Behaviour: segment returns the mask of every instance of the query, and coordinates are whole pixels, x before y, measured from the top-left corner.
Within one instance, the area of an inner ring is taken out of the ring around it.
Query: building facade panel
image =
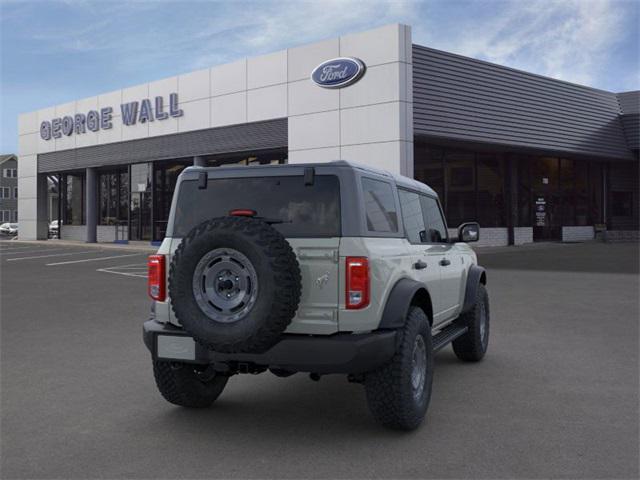
[[[317,65],[328,59],[334,58],[340,56],[340,40],[336,38],[288,49],[288,69],[287,73],[289,82],[293,82],[309,79],[310,74]]]
[[[203,129],[211,127],[211,100],[206,98],[183,103],[179,103],[179,108],[183,111],[183,115],[179,117],[171,117],[161,122],[154,122],[150,123],[150,135],[153,128],[162,128],[166,129],[170,126],[172,131],[167,131],[166,134],[180,132],[184,132]],[[173,127],[175,124],[175,130]]]
[[[182,102],[188,102],[196,100],[207,99],[211,96],[211,69],[204,69],[201,70],[181,75],[178,78],[178,90],[179,97]]]
[[[289,151],[323,148],[330,147],[338,147],[340,144],[340,113],[337,109],[332,111],[322,112],[291,117],[288,119],[291,138],[289,142]]]
[[[254,122],[275,118],[282,118],[287,117],[287,84],[277,84],[279,85],[267,86],[247,91],[247,121]]]
[[[210,90],[212,96],[225,95],[247,90],[247,59],[242,59],[232,63],[217,66],[210,68],[210,79],[211,83]]]
[[[300,80],[288,84],[288,99],[289,117],[328,111],[338,111],[340,108],[340,90],[336,89],[327,89],[319,88],[308,78]]]

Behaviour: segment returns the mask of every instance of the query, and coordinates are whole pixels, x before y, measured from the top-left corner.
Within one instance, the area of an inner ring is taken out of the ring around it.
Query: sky
[[[17,152],[17,120],[18,114],[235,60],[396,22],[413,25],[413,43],[452,52],[572,82],[616,92],[640,89],[640,0],[486,0],[380,1],[376,0],[242,1],[188,0],[183,1],[141,0],[0,0],[0,153]]]

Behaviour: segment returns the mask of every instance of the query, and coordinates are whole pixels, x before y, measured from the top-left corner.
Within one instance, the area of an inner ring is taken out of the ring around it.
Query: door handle
[[[444,258],[438,263],[442,266],[447,266],[451,264],[451,263],[448,259]]]
[[[427,268],[427,263],[424,262],[420,260],[416,261],[413,266],[415,270],[416,269],[419,270]]]

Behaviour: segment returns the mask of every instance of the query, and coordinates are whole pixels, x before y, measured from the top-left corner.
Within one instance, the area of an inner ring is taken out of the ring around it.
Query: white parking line
[[[134,263],[136,264],[131,264],[121,265],[109,267],[104,267],[107,269],[133,269],[131,270],[140,269],[147,269],[147,264],[145,263]]]
[[[14,258],[6,259],[7,262],[26,260],[33,259],[53,257],[64,256],[74,255],[79,254],[96,253],[96,250],[90,250],[88,251],[72,252],[56,254],[39,255],[26,257]]]
[[[10,252],[27,251],[46,250],[46,248],[38,247],[14,247],[12,248],[0,248],[0,253],[5,252]]]
[[[26,251],[31,251],[41,253],[50,253],[54,252],[67,251],[67,249],[30,249]],[[15,251],[0,251],[0,256],[8,255],[25,254],[25,250],[19,250]]]
[[[61,262],[46,264],[46,266],[54,266],[86,262],[97,261],[112,259],[118,258],[122,258],[141,255],[147,255],[144,253],[135,253],[137,254],[120,255],[104,257],[92,258],[86,259]]]
[[[141,264],[137,263],[135,264],[131,264],[109,267],[96,270],[99,272],[110,273],[119,275],[132,277],[147,278],[147,270],[148,266],[145,264]]]

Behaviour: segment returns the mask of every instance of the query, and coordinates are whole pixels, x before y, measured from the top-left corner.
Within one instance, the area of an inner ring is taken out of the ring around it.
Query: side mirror
[[[480,226],[477,222],[470,222],[468,223],[464,223],[458,227],[458,237],[459,241],[468,243],[469,242],[475,242],[479,240]]]

